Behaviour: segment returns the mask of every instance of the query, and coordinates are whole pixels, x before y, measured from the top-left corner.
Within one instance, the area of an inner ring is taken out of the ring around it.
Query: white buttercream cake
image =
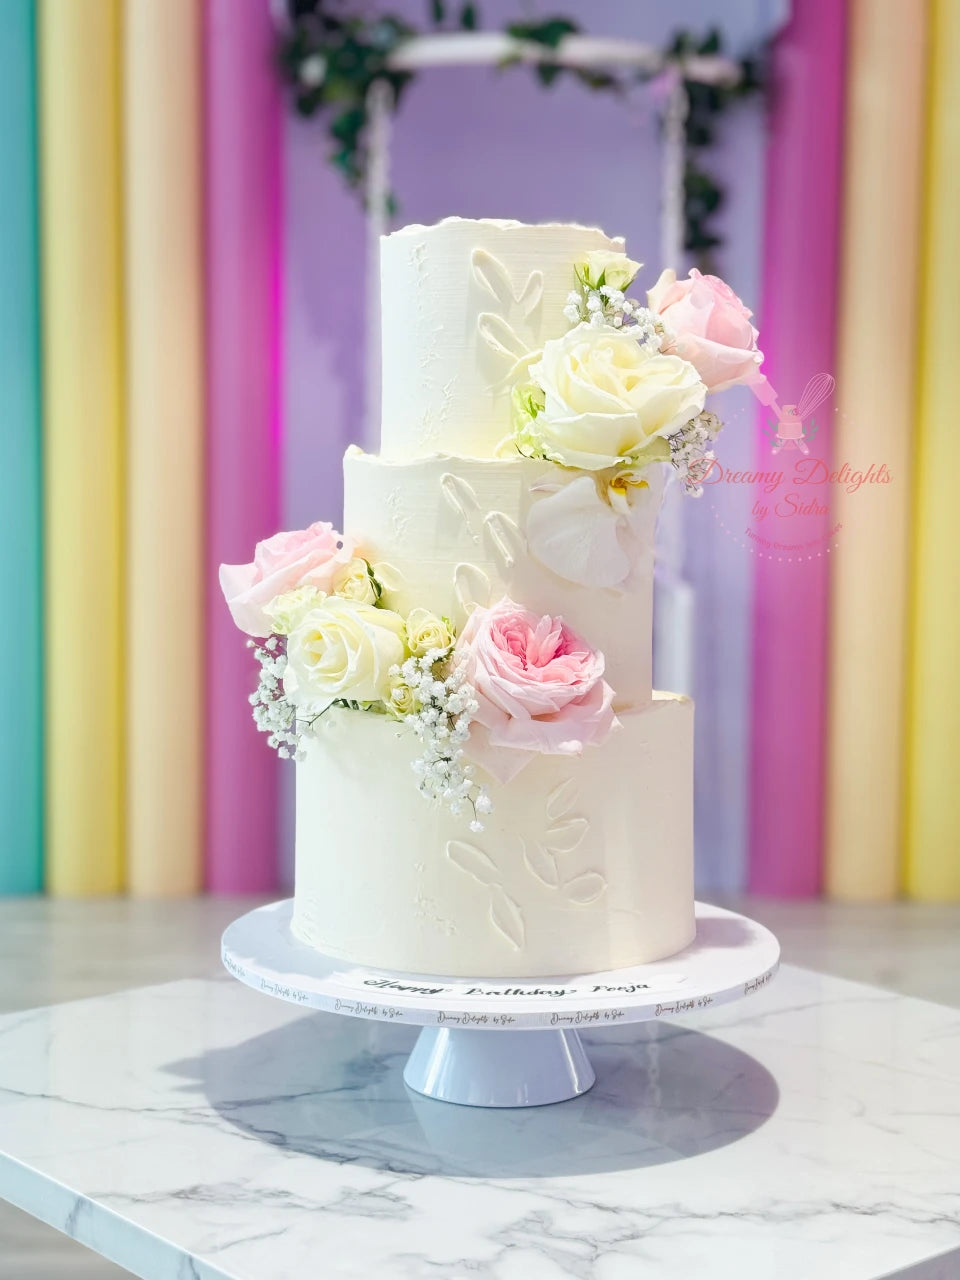
[[[317,711],[298,744],[295,935],[323,952],[357,963],[410,973],[517,978],[608,970],[661,958],[683,949],[694,937],[692,802],[693,706],[687,698],[651,690],[651,621],[654,536],[671,431],[704,407],[676,357],[659,355],[649,313],[622,307],[632,269],[621,241],[586,227],[453,218],[432,226],[409,226],[382,240],[383,414],[380,456],[347,451],[343,542],[369,565],[379,607],[408,620],[404,652],[385,674],[397,705],[421,718],[369,713],[370,698],[339,697]],[[423,752],[425,699],[410,672],[414,610],[438,619],[470,660],[445,694],[455,711],[425,718],[433,754]],[[430,733],[468,717],[475,702],[480,708],[459,737],[467,776],[450,788],[431,780],[426,800],[417,779],[444,764]],[[329,633],[317,622],[309,633],[289,629],[288,685],[303,716],[313,668],[292,650],[329,653]],[[653,344],[637,371],[623,338],[632,325],[638,351],[646,324]],[[546,620],[542,629],[514,620],[508,606]],[[547,701],[531,711],[526,678]],[[600,660],[601,681],[578,645]],[[508,675],[483,665],[509,661]],[[589,691],[564,703],[574,685]],[[643,378],[658,383],[645,400]]]

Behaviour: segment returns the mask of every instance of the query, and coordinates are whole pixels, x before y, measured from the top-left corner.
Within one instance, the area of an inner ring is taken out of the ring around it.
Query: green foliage
[[[551,18],[538,23],[514,23],[507,26],[507,33],[516,40],[538,43],[554,50],[558,48],[564,38],[579,31],[578,25],[572,21],[564,18]]]
[[[331,142],[330,161],[351,187],[361,187],[367,168],[367,101],[371,85],[379,80],[390,86],[395,106],[414,75],[389,69],[390,55],[401,43],[419,33],[399,17],[385,15],[371,19],[350,12],[354,0],[287,0],[289,24],[278,49],[278,65],[297,113],[305,117],[324,116]],[[739,79],[732,85],[706,85],[682,76],[686,58],[722,54],[722,38],[717,28],[699,38],[686,30],[677,32],[664,52],[664,62],[679,69],[687,96],[688,112],[685,123],[686,160],[684,178],[685,248],[704,270],[711,269],[713,252],[722,243],[711,223],[724,201],[724,191],[705,163],[706,154],[715,143],[721,118],[734,104],[764,87],[763,59],[753,56],[739,60]],[[550,88],[564,75],[593,91],[622,94],[639,80],[653,78],[630,71],[565,66],[549,57],[567,37],[580,32],[577,24],[568,18],[557,16],[533,22],[514,22],[505,29],[516,41],[543,46],[544,56],[533,63],[533,72],[542,86]],[[479,5],[468,0],[454,13],[448,0],[427,0],[428,20],[436,29],[474,31],[480,27]],[[388,213],[396,212],[396,199],[388,196]],[[511,56],[504,65],[516,65],[524,60]]]

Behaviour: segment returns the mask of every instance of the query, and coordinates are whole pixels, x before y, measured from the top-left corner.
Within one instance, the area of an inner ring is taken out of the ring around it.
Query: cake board
[[[367,968],[324,955],[295,938],[290,928],[294,902],[289,899],[253,910],[229,925],[222,938],[221,955],[228,972],[253,989],[300,1006],[347,1016],[419,1026],[421,1030],[404,1070],[404,1081],[414,1091],[441,1101],[481,1107],[519,1107],[543,1105],[578,1097],[592,1086],[596,1078],[577,1030],[697,1014],[700,1010],[753,994],[773,979],[779,965],[780,945],[773,934],[755,921],[719,907],[696,903],[697,937],[692,945],[666,960],[607,972],[538,979],[435,978]]]

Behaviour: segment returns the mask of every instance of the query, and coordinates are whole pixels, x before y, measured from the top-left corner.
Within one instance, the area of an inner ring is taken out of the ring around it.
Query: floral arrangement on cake
[[[252,564],[220,566],[220,584],[235,622],[248,636],[260,669],[258,688],[250,697],[255,723],[282,758],[304,759],[305,743],[321,717],[334,707],[389,716],[413,730],[424,748],[414,765],[422,795],[446,804],[454,814],[472,810],[471,830],[483,830],[482,816],[492,810],[489,791],[474,775],[477,764],[502,783],[511,780],[537,753],[580,754],[586,745],[602,741],[617,722],[612,708],[613,692],[604,679],[604,658],[558,618],[535,615],[506,597],[488,609],[476,605],[459,636],[450,620],[418,607],[404,616],[390,608],[376,567],[328,523],[318,521],[306,530],[280,533],[258,544]]]
[[[388,570],[326,522],[278,534],[258,544],[251,564],[220,566],[221,587],[235,622],[246,635],[259,665],[259,684],[250,698],[255,722],[281,757],[302,760],[319,721],[333,708],[387,716],[415,734],[422,748],[413,765],[422,795],[470,817],[471,830],[480,831],[493,802],[477,768],[499,783],[509,783],[537,754],[576,755],[603,741],[618,723],[602,654],[557,617],[535,614],[507,596],[494,603],[471,603],[460,633],[451,620],[419,606],[403,613],[391,607]],[[573,270],[575,285],[563,309],[571,329],[519,361],[512,393],[514,449],[566,472],[559,483],[547,474],[527,517],[526,544],[533,557],[570,582],[628,590],[642,546],[634,521],[640,495],[651,486],[644,473],[655,463],[672,464],[687,494],[698,495],[721,419],[705,409],[706,394],[740,384],[764,394],[757,337],[747,308],[722,280],[693,270],[685,281],[665,270],[643,304],[627,294],[641,266],[617,252],[593,252]]]
[[[643,304],[626,295],[642,265],[616,252],[595,251],[575,271],[577,287],[570,292],[564,312],[572,327],[564,336],[546,342],[538,358],[528,365],[528,379],[513,388],[515,442],[521,453],[585,471],[612,473],[612,481],[626,469],[636,473],[655,462],[670,462],[678,472],[686,492],[696,497],[703,491],[697,481],[712,453],[709,447],[723,423],[704,407],[707,394],[737,385],[756,386],[764,381],[759,368],[763,358],[749,310],[721,278],[692,270],[686,280],[678,280],[673,269],[664,270]]]
[[[513,435],[509,442],[525,457],[542,459],[584,474],[569,484],[540,486],[551,495],[533,508],[527,530],[531,550],[541,562],[565,578],[585,584],[621,584],[629,578],[633,507],[640,492],[649,485],[642,473],[654,463],[670,463],[687,496],[701,497],[703,479],[715,456],[711,445],[724,423],[705,407],[706,395],[738,385],[750,386],[762,401],[769,398],[750,310],[721,278],[693,269],[685,281],[666,268],[642,302],[627,295],[642,265],[619,253],[596,250],[574,269],[575,284],[563,309],[571,330],[550,341],[527,363],[525,376],[512,387]]]

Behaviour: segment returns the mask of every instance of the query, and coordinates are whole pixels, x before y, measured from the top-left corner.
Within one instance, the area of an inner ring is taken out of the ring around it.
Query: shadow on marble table
[[[419,1096],[404,1085],[401,1072],[417,1034],[416,1028],[370,1023],[313,1012],[232,1047],[168,1065],[167,1070],[191,1081],[185,1088],[202,1090],[212,1107],[228,1124],[267,1143],[336,1163],[356,1163],[397,1172],[468,1177],[548,1177],[637,1169],[693,1157],[725,1146],[748,1136],[772,1116],[780,1099],[776,1081],[762,1065],[743,1051],[701,1032],[661,1023],[649,1023],[584,1038],[597,1074],[597,1085],[583,1097],[551,1106],[506,1111],[454,1106]]]
[[[960,1275],[960,1249],[952,1249],[946,1252],[913,1265],[886,1274],[879,1280],[956,1280]]]

